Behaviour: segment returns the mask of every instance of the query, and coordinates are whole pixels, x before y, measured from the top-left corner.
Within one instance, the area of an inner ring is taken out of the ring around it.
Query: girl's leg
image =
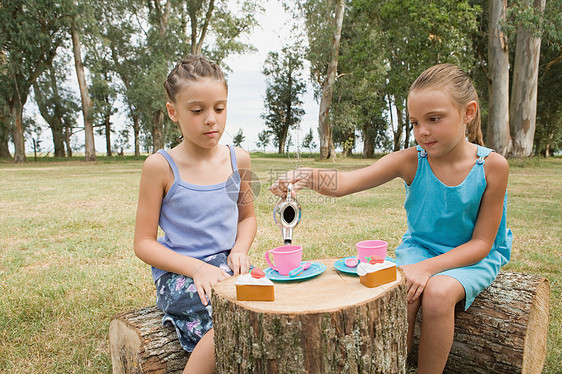
[[[460,282],[453,278],[448,276],[433,276],[428,282],[424,290],[422,300],[422,323],[420,337],[418,359],[418,374],[442,374],[452,345],[454,333],[454,313],[455,305],[465,297],[465,292],[463,287]]]
[[[407,304],[407,321],[408,325],[407,340],[407,353],[410,354],[412,348],[413,342],[414,332],[416,319],[421,303],[421,299],[419,298],[411,303]],[[422,296],[423,298],[423,293]]]
[[[186,374],[208,374],[214,373],[216,366],[214,352],[214,330],[210,329],[201,339],[197,344],[192,352],[184,369],[183,373]]]

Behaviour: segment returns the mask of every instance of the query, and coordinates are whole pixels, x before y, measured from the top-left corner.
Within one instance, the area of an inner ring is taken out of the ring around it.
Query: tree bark
[[[516,273],[500,273],[492,285],[478,296],[467,311],[457,308],[455,318],[455,334],[453,344],[444,373],[505,374],[519,373],[530,374],[541,374],[546,355],[550,298],[549,281],[539,276]],[[418,314],[414,341],[413,356],[417,356],[421,318]]]
[[[335,149],[332,136],[332,127],[328,117],[332,99],[333,87],[336,79],[338,59],[341,39],[341,34],[345,8],[345,0],[339,0],[336,5],[334,24],[334,29],[332,37],[331,55],[331,59],[328,66],[327,74],[322,86],[322,91],[321,100],[319,106],[319,130],[320,152],[320,158],[325,159],[330,158],[335,159]]]
[[[34,88],[35,100],[40,113],[49,126],[53,138],[54,154],[55,157],[66,157],[65,151],[64,134],[63,135],[64,127],[60,113],[59,104],[61,99],[58,93],[57,84],[53,67],[51,65],[50,69],[51,83],[53,98],[55,103],[54,114],[53,116],[50,115],[47,106],[44,96],[39,86],[35,82],[33,86]]]
[[[363,128],[363,157],[366,158],[373,158],[374,156],[374,149],[373,142],[369,135],[370,133],[370,129],[372,126],[371,122],[366,122]]]
[[[134,149],[135,155],[136,157],[140,156],[140,130],[139,115],[134,112],[132,112],[133,123],[134,137]]]
[[[154,111],[153,118],[153,153],[156,153],[158,150],[163,148],[162,130],[164,118],[164,114],[162,110]]]
[[[546,355],[550,294],[548,281],[541,277],[526,274],[502,272],[491,286],[480,294],[468,310],[457,310],[455,318],[455,336],[445,373],[541,373]],[[109,329],[109,336],[113,373],[181,373],[189,356],[180,348],[174,328],[168,325],[162,326],[161,321],[163,314],[155,305],[119,314],[112,319]],[[332,340],[325,348],[318,346],[319,338],[311,332],[318,331],[320,320],[330,327],[336,320],[339,324],[346,313],[334,314],[334,322],[316,313],[288,318],[278,317],[275,329],[288,336],[284,346],[277,340],[271,348],[258,343],[250,346],[248,340],[234,352],[226,353],[230,360],[252,366],[251,360],[263,359],[263,351],[280,348],[279,357],[283,357],[285,348],[295,351],[294,343],[288,348],[286,343],[301,342],[306,339],[322,355],[339,342],[352,343],[354,339],[345,335],[354,323],[363,323],[355,320],[347,320],[334,335],[327,337]],[[236,324],[230,313],[235,312],[241,318],[238,306],[228,302],[228,308],[219,313],[229,320],[215,321],[215,341],[217,345],[233,343],[229,339],[240,339],[248,336],[248,330],[259,327],[260,319],[242,319],[238,328],[242,333],[241,337],[217,333],[218,326],[229,325],[227,332],[231,333]],[[298,335],[291,328],[282,330],[283,326],[299,327],[304,322],[314,325],[309,334]],[[413,356],[417,355],[419,324],[418,320]],[[349,351],[345,349],[328,359],[341,359]],[[271,354],[265,358],[265,363],[276,361],[278,356]],[[272,340],[271,330],[264,330],[263,339]],[[316,295],[332,287],[318,288],[310,295]],[[386,328],[391,329],[396,327],[381,320]],[[254,317],[257,313],[249,309],[245,313]],[[334,299],[339,300],[348,296],[345,292]],[[302,307],[315,305],[308,299]],[[225,348],[217,348],[217,352],[223,352]],[[213,300],[214,315],[217,307]],[[227,373],[234,373],[235,369],[229,369]],[[222,356],[217,356],[217,361],[222,361]],[[308,371],[317,374],[323,371]],[[276,301],[279,294],[276,287]],[[394,299],[386,303],[395,303]],[[349,280],[354,278],[342,276]]]
[[[14,122],[13,129],[14,155],[14,163],[21,163],[25,162],[25,142],[23,132],[23,106],[20,100],[17,98],[10,103],[10,109],[12,117]]]
[[[520,27],[518,31],[514,65],[512,92],[510,107],[510,127],[512,138],[512,143],[511,156],[518,157],[529,157],[533,151],[534,137],[536,126],[536,118],[538,74],[541,38],[535,36],[527,29]],[[530,1],[528,1],[528,7],[533,6],[536,12],[541,13],[544,11],[546,0],[534,0],[532,6]]]
[[[71,35],[74,59],[77,76],[81,97],[83,117],[84,117],[85,145],[85,157],[86,161],[96,161],[95,146],[93,127],[93,102],[89,94],[85,74],[84,67],[82,63],[79,34],[75,18],[73,18],[71,24]]]
[[[505,22],[507,5],[507,0],[489,0],[488,48],[489,82],[488,88],[489,92],[489,109],[487,135],[487,146],[493,149],[497,152],[505,156],[510,150],[511,144],[509,122],[509,61],[507,37],[501,29],[501,22]]]
[[[12,157],[9,150],[8,140],[2,139],[0,139],[0,158],[10,158]]]
[[[335,259],[316,260],[327,265],[326,271],[317,277],[297,283],[275,283],[275,302],[242,302],[236,300],[235,279],[230,278],[214,286],[212,296],[215,349],[217,360],[216,374],[251,373],[347,373],[406,373],[406,284],[404,275],[398,271],[396,281],[374,288],[368,288],[360,284],[358,277],[340,274],[333,267]]]
[[[401,143],[401,139],[404,127],[403,109],[402,105],[398,105],[398,100],[396,103],[397,123],[397,127],[395,132],[394,133],[394,137],[393,150],[395,151],[399,151],[402,147]]]
[[[111,140],[111,120],[110,122],[111,114],[111,107],[110,107],[104,117],[105,139],[106,137],[106,152],[108,157],[112,157]]]
[[[183,350],[180,344],[174,327],[170,325],[162,326],[162,319],[163,313],[155,306],[144,308],[123,313],[113,318],[109,327],[110,350],[113,370],[113,374],[160,374],[164,373],[177,374],[182,373],[188,358],[189,354]]]

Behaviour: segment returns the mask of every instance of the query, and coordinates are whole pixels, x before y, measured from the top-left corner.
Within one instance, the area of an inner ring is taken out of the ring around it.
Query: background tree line
[[[397,150],[414,144],[405,103],[409,85],[421,71],[436,63],[449,62],[457,64],[473,78],[480,96],[486,144],[507,156],[525,157],[534,153],[547,156],[562,149],[561,102],[559,98],[562,84],[562,0],[519,0],[510,2],[495,0],[299,0],[284,2],[294,19],[293,39],[279,51],[271,51],[261,70],[267,79],[263,113],[264,129],[259,135],[259,148],[272,143],[282,154],[292,142],[290,131],[298,126],[304,113],[301,99],[309,79],[319,104],[318,133],[321,158],[335,158],[335,147],[342,147],[345,156],[362,140],[363,156],[370,157],[377,150]],[[250,52],[254,48],[243,40],[250,40],[257,24],[256,15],[263,10],[257,0],[47,0],[39,2],[28,0],[1,0],[0,12],[0,157],[10,157],[8,142],[14,145],[14,162],[25,160],[25,139],[35,138],[39,127],[23,115],[23,109],[31,93],[52,134],[54,156],[72,156],[74,134],[84,130],[86,160],[95,160],[94,131],[105,137],[108,156],[133,141],[136,156],[143,150],[150,152],[177,142],[178,133],[165,116],[165,95],[161,84],[174,63],[187,54],[203,54],[223,65],[227,55]],[[130,126],[114,135],[112,116],[122,107],[127,108]],[[80,98],[67,87],[71,68],[77,72]],[[313,139],[307,133],[305,149],[312,147]],[[240,129],[235,141],[243,142],[244,135]],[[81,109],[83,124],[77,121]]]

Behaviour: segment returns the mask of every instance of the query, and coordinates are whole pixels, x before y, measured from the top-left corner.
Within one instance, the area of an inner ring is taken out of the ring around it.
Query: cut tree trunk
[[[541,374],[546,356],[550,294],[549,283],[544,277],[517,273],[500,273],[494,283],[480,294],[466,312],[463,308],[456,310],[454,340],[444,373],[503,374]],[[418,316],[414,340],[413,357],[417,355],[422,311]]]
[[[317,260],[327,265],[326,271],[315,278],[301,282],[275,283],[275,302],[248,302],[236,300],[235,278],[227,279],[214,287],[212,296],[215,350],[218,374],[245,373],[347,373],[406,373],[406,334],[407,330],[406,283],[402,273],[398,272],[396,281],[374,288],[368,288],[360,284],[358,277],[340,274],[333,267],[335,259]]]
[[[251,367],[273,366],[261,372],[275,373],[284,370],[280,360],[295,354],[289,365],[306,368],[304,358],[297,352],[309,349],[317,352],[316,362],[323,360],[342,363],[347,355],[355,358],[345,362],[339,372],[377,372],[365,366],[357,367],[357,360],[369,358],[361,356],[361,350],[357,349],[358,335],[364,334],[371,335],[374,331],[361,329],[367,317],[377,311],[366,305],[376,305],[375,301],[364,302],[337,313],[328,311],[305,314],[290,314],[273,317],[271,312],[264,322],[259,307],[242,308],[242,302],[219,300],[218,293],[213,292],[213,302],[217,363],[225,359],[236,362],[232,368],[220,368],[217,372],[235,373],[242,364]],[[517,273],[500,273],[495,282],[479,295],[467,311],[458,310],[455,319],[455,338],[445,373],[541,373],[545,361],[549,306],[549,285],[547,280],[541,277]],[[154,305],[120,314],[112,319],[109,330],[110,348],[114,373],[181,373],[189,355],[181,349],[174,328],[160,324],[163,314]],[[315,309],[314,295],[329,293],[333,286],[331,282],[313,290],[311,298],[301,302],[301,308]],[[405,319],[394,324],[375,318],[375,327],[396,334],[404,329]],[[251,330],[263,334],[250,346]],[[358,284],[358,279],[343,274],[339,279]],[[340,303],[349,296],[347,291],[333,298]],[[285,292],[291,293],[295,284],[289,283],[284,285]],[[283,296],[276,282],[276,301]],[[329,336],[318,336],[319,331],[331,331]],[[415,357],[419,332],[417,329],[414,350]],[[297,333],[303,326],[312,326],[308,330]],[[310,373],[323,373],[308,367]],[[345,348],[335,351],[336,344]],[[242,345],[232,346],[236,341],[241,341]],[[246,305],[267,304],[253,302]],[[241,334],[241,336],[228,336],[228,334]],[[228,308],[217,312],[217,308]],[[388,305],[397,302],[393,299]]]
[[[162,326],[163,313],[154,305],[120,314],[114,317],[110,323],[109,330],[110,350],[113,370],[113,374],[160,374],[164,373],[177,374],[182,373],[187,361],[189,354],[181,347],[174,327],[170,325]]]

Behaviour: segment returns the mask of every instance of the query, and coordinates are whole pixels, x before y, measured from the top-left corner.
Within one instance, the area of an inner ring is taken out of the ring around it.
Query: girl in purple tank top
[[[469,78],[456,65],[442,64],[428,69],[419,76],[411,87],[408,97],[408,110],[418,146],[388,154],[369,167],[348,172],[336,172],[332,170],[300,169],[288,173],[272,186],[271,191],[282,196],[286,193],[288,183],[293,183],[294,191],[306,186],[326,195],[341,196],[375,187],[396,178],[403,178],[406,189],[405,207],[407,214],[408,229],[395,253],[397,261],[407,278],[408,324],[407,346],[411,349],[417,312],[421,309],[423,314],[418,353],[418,373],[442,373],[453,341],[455,304],[460,303],[467,309],[476,295],[493,282],[502,266],[509,261],[512,238],[510,230],[506,228],[506,191],[508,179],[508,164],[504,157],[483,147],[478,96]]]
[[[218,66],[200,56],[188,56],[174,67],[164,84],[168,96],[167,111],[170,119],[178,125],[183,137],[181,143],[169,151],[161,151],[148,157],[144,164],[140,184],[134,242],[135,253],[143,261],[150,265],[157,290],[157,305],[164,313],[163,323],[172,323],[176,329],[182,347],[191,354],[184,371],[191,373],[213,373],[215,368],[213,333],[209,300],[212,286],[230,276],[247,273],[250,266],[248,252],[256,234],[257,226],[251,190],[251,165],[249,153],[241,149],[218,144],[226,126],[227,86],[225,78]],[[163,237],[157,238],[159,225],[164,233]]]

